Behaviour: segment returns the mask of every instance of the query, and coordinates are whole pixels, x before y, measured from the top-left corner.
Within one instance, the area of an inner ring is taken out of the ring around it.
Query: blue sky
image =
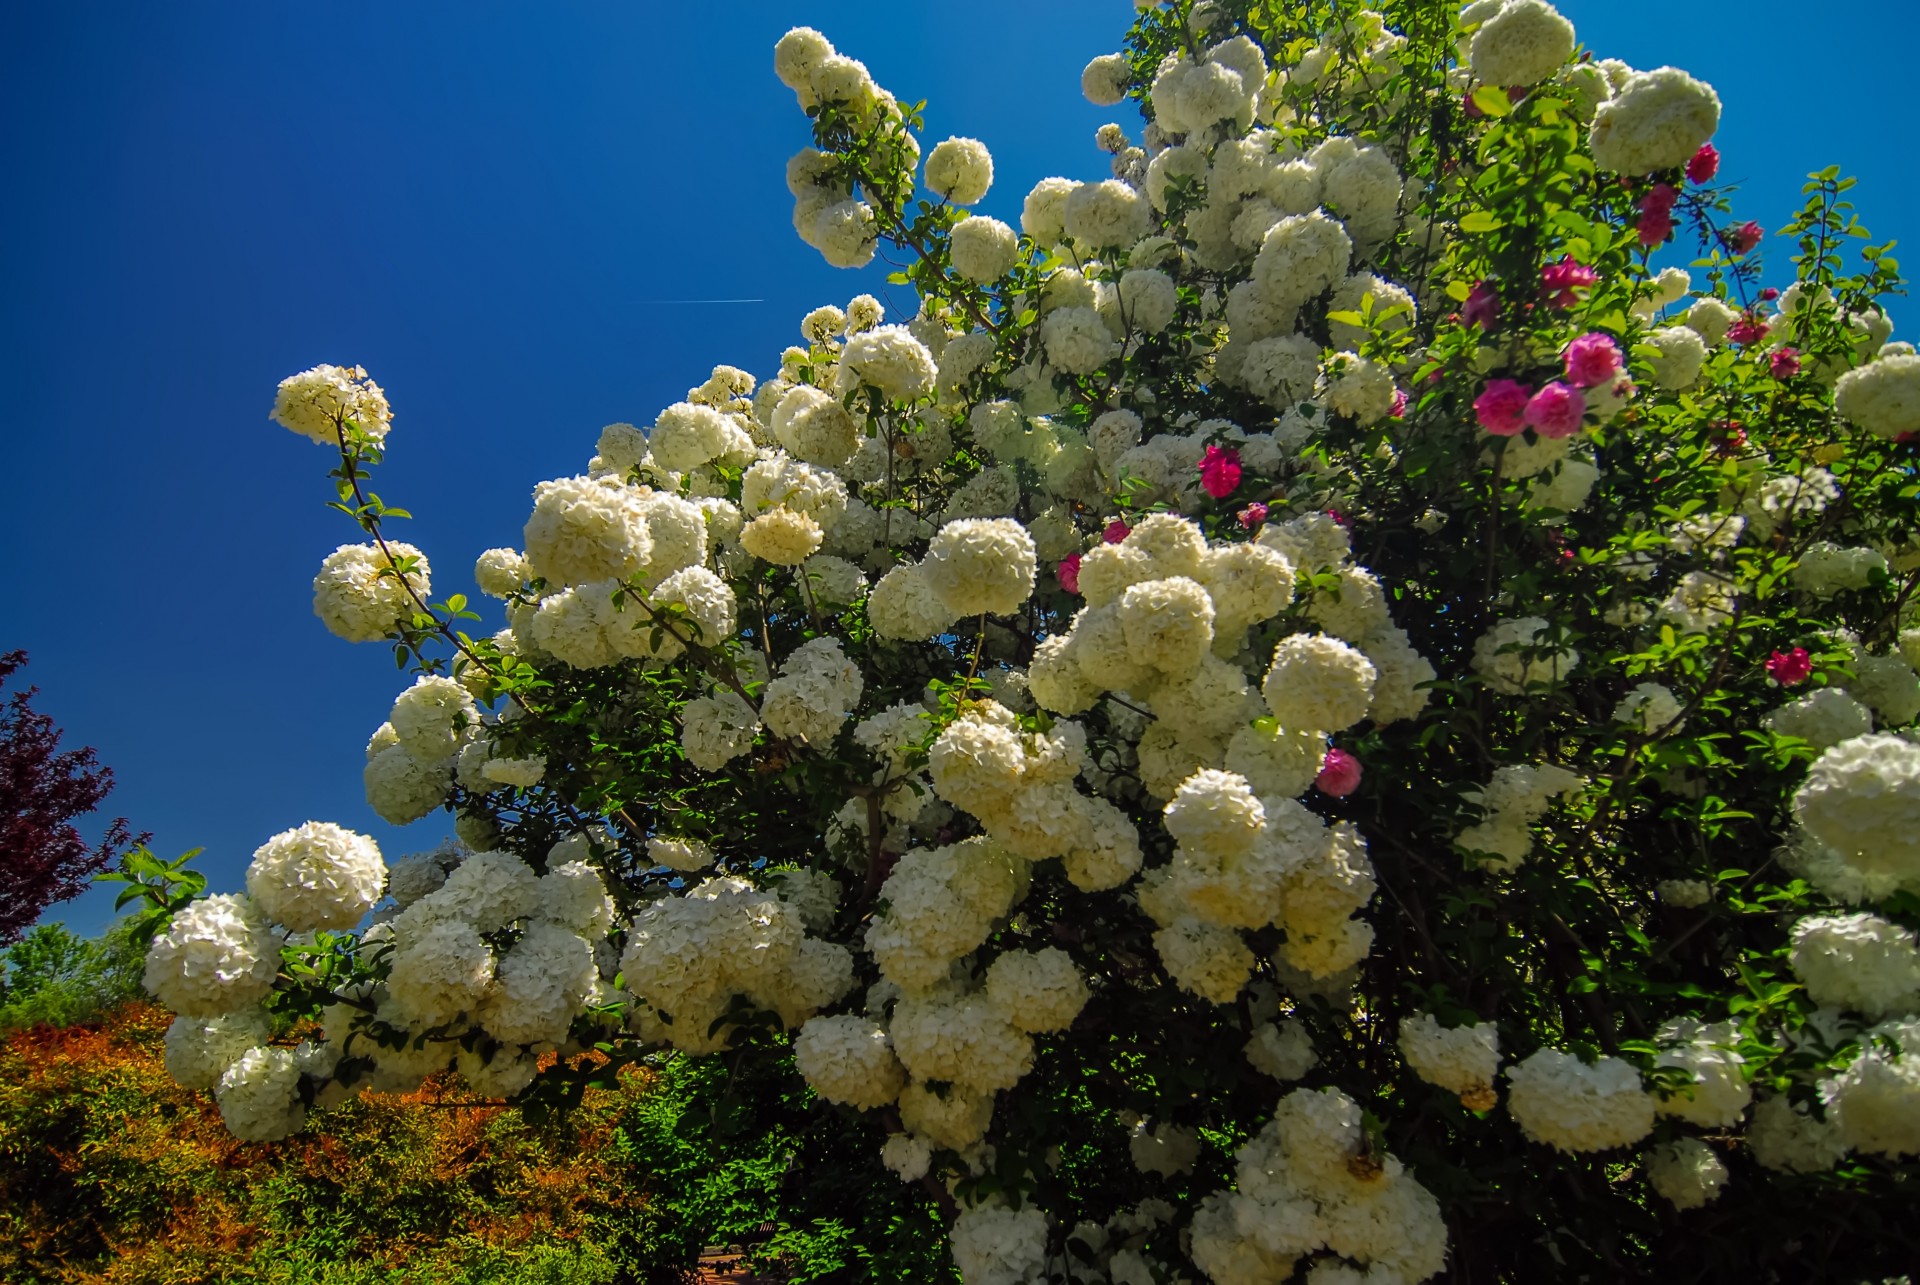
[[[1100,177],[1092,130],[1115,114],[1079,97],[1079,68],[1117,45],[1131,11],[1122,0],[879,7],[809,4],[699,6],[201,3],[14,6],[0,61],[9,198],[0,208],[0,345],[16,480],[0,526],[13,583],[0,607],[0,648],[27,647],[41,707],[118,773],[110,803],[167,854],[198,845],[215,888],[237,888],[253,848],[272,833],[314,817],[373,832],[390,856],[432,844],[448,827],[442,814],[399,832],[373,818],[360,793],[361,748],[404,682],[384,648],[340,643],[311,614],[310,577],[323,556],[355,533],[325,505],[328,454],[266,421],[276,381],[318,361],[362,362],[389,391],[396,422],[378,490],[417,515],[397,533],[428,551],[438,592],[471,591],[473,555],[518,540],[533,483],[581,469],[604,423],[645,423],[722,361],[767,374],[808,308],[883,287],[882,268],[836,273],[791,234],[783,162],[807,141],[805,120],[770,72],[770,46],[789,25],[816,25],[904,99],[928,99],[929,136],[975,135],[993,149],[998,178],[982,210],[1008,218],[1040,176]],[[1723,177],[1744,184],[1740,209],[1773,230],[1791,213],[1805,172],[1832,163],[1863,180],[1855,195],[1878,239],[1920,237],[1905,87],[1885,51],[1913,48],[1920,24],[1905,6],[1829,7],[1811,33],[1802,6],[1767,0],[1735,9],[1668,0],[1565,0],[1586,44],[1638,66],[1680,65],[1715,84],[1726,105]],[[49,914],[91,932],[109,917],[112,897],[96,891]],[[1837,102],[1846,117],[1822,123],[1813,111]]]

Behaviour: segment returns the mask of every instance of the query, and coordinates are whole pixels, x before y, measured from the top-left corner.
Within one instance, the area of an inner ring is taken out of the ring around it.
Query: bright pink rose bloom
[[[1351,519],[1341,510],[1331,508],[1325,511],[1327,516],[1342,528],[1351,528]]]
[[[1526,414],[1531,394],[1525,386],[1515,381],[1506,379],[1489,380],[1481,395],[1472,404],[1479,424],[1490,433],[1502,436],[1511,436],[1519,433],[1526,427]]]
[[[1771,302],[1779,298],[1781,292],[1778,288],[1772,287],[1768,287],[1763,289],[1759,297],[1762,302]]]
[[[1255,501],[1244,508],[1237,515],[1238,520],[1244,529],[1251,530],[1263,523],[1268,518],[1269,508],[1265,503]]]
[[[1586,408],[1586,398],[1579,389],[1555,380],[1533,395],[1524,408],[1524,422],[1543,438],[1565,438],[1580,432]]]
[[[1064,590],[1073,594],[1079,594],[1079,574],[1082,558],[1080,554],[1072,554],[1060,562],[1057,573],[1058,580]]]
[[[1463,324],[1491,331],[1498,322],[1500,311],[1498,292],[1489,281],[1482,280],[1472,288],[1460,311],[1460,318]]]
[[[1809,654],[1805,648],[1797,647],[1786,653],[1775,650],[1765,664],[1766,672],[1771,679],[1783,687],[1793,687],[1805,681],[1811,676],[1812,668]]]
[[[1396,388],[1393,401],[1389,413],[1390,418],[1397,419],[1404,419],[1409,398],[1405,390]]]
[[[1769,332],[1769,326],[1754,313],[1746,313],[1731,325],[1727,332],[1727,338],[1736,345],[1749,346],[1764,340]]]
[[[1322,769],[1314,781],[1315,788],[1332,797],[1344,797],[1351,794],[1359,785],[1363,775],[1361,762],[1348,752],[1336,748],[1327,750]]]
[[[1107,525],[1103,533],[1103,542],[1110,544],[1117,544],[1124,540],[1131,532],[1131,528],[1124,520],[1116,519]]]
[[[1635,225],[1639,240],[1643,247],[1653,247],[1661,245],[1672,235],[1675,225],[1672,216],[1667,212],[1650,211],[1643,214]]]
[[[1702,145],[1685,167],[1686,179],[1695,184],[1704,184],[1712,180],[1717,173],[1720,156],[1711,143]]]
[[[1562,307],[1570,307],[1578,302],[1574,290],[1590,287],[1597,282],[1597,274],[1593,268],[1579,263],[1569,255],[1558,262],[1544,266],[1541,271],[1541,285],[1549,303]]]
[[[1565,368],[1568,380],[1579,388],[1590,388],[1610,381],[1621,369],[1621,353],[1613,337],[1597,332],[1590,332],[1572,340],[1565,353]]]
[[[1723,232],[1722,238],[1729,251],[1736,255],[1743,255],[1755,248],[1764,237],[1764,230],[1758,222],[1748,221]]]
[[[1238,488],[1243,473],[1237,449],[1208,445],[1198,468],[1203,488],[1214,499],[1224,499]]]
[[[1774,378],[1781,380],[1792,378],[1800,373],[1802,365],[1799,351],[1791,347],[1782,347],[1772,354],[1770,360],[1770,372]]]
[[[1639,209],[1644,213],[1655,214],[1666,214],[1671,212],[1679,197],[1679,190],[1672,185],[1663,183],[1654,186],[1639,202]]]

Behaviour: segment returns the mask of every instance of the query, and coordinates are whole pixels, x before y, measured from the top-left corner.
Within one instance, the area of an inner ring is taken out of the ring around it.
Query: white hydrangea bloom
[[[1811,767],[1807,780],[1794,797],[1795,816],[1808,833],[1832,850],[1840,861],[1863,874],[1887,876],[1904,881],[1920,877],[1920,745],[1891,734],[1868,734],[1849,739],[1824,751]]]
[[[205,1093],[216,1089],[224,1072],[247,1051],[266,1045],[271,1033],[270,1022],[263,1008],[247,1008],[209,1019],[179,1016],[167,1028],[164,1045],[164,1059],[168,1073],[181,1087]]]
[[[583,861],[569,861],[551,865],[539,881],[537,916],[558,924],[591,940],[604,937],[613,924],[615,909],[600,872]]]
[[[873,328],[852,336],[843,349],[835,380],[835,391],[844,393],[862,385],[875,388],[890,400],[911,402],[926,396],[933,391],[938,368],[933,355],[906,325],[888,325]]]
[[[761,727],[760,717],[751,705],[730,689],[686,702],[681,711],[683,751],[690,763],[704,771],[718,772],[729,762],[750,750]]]
[[[1276,649],[1261,690],[1269,708],[1284,728],[1333,732],[1342,731],[1365,718],[1372,700],[1377,670],[1362,652],[1326,634],[1296,634],[1283,639]]]
[[[1916,948],[1915,934],[1886,919],[1866,913],[1807,917],[1796,922],[1791,932],[1791,966],[1816,1004],[1853,1010],[1875,1020],[1920,1011],[1920,948]]]
[[[1145,197],[1127,184],[1112,179],[1100,182],[1079,184],[1065,198],[1061,214],[1065,234],[1084,247],[1099,249],[1130,246],[1148,233],[1152,226],[1152,211]]]
[[[377,442],[383,442],[391,427],[392,412],[383,391],[362,368],[322,364],[284,379],[278,386],[271,419],[323,446],[339,447],[339,427],[350,423],[363,435]]]
[[[1680,725],[1676,722],[1682,710],[1680,702],[1670,689],[1660,684],[1652,683],[1639,683],[1617,704],[1613,714],[1614,721],[1629,724],[1646,734],[1671,730],[1677,731]]]
[[[453,760],[449,758],[433,762],[418,760],[397,745],[380,752],[363,766],[363,783],[368,804],[384,820],[393,825],[406,825],[423,818],[444,804],[453,783]]]
[[[1612,98],[1598,107],[1588,134],[1594,162],[1602,169],[1626,175],[1644,175],[1684,165],[1713,134],[1719,124],[1721,103],[1713,89],[1676,68],[1667,67],[1631,75]]]
[[[306,1122],[307,1109],[297,1096],[301,1070],[292,1049],[258,1047],[247,1050],[224,1071],[215,1094],[224,1124],[239,1140],[251,1142],[278,1141],[299,1130]]]
[[[984,143],[972,138],[953,137],[936,144],[925,161],[925,180],[927,188],[939,196],[959,205],[973,205],[985,197],[993,178],[992,156]]]
[[[1473,667],[1494,691],[1514,695],[1523,694],[1530,686],[1557,683],[1567,678],[1579,663],[1580,653],[1573,648],[1555,645],[1543,640],[1552,631],[1549,622],[1540,616],[1499,621],[1475,642]]]
[[[859,668],[847,659],[837,639],[822,637],[802,644],[782,664],[779,676],[768,683],[762,697],[761,716],[771,732],[817,746],[828,746],[858,701],[864,683]]]
[[[374,840],[328,822],[309,822],[274,836],[255,851],[246,875],[248,894],[255,906],[269,919],[294,932],[352,929],[383,893],[388,871]]]
[[[1410,1068],[1426,1082],[1458,1095],[1472,1110],[1490,1109],[1497,1100],[1493,1086],[1500,1060],[1497,1024],[1485,1022],[1450,1028],[1442,1027],[1431,1014],[1417,1013],[1400,1021],[1398,1045]]]
[[[1733,1022],[1704,1024],[1689,1018],[1675,1018],[1661,1025],[1655,1039],[1669,1046],[1655,1058],[1655,1066],[1680,1068],[1690,1072],[1693,1082],[1659,1103],[1656,1109],[1662,1115],[1676,1117],[1705,1128],[1720,1128],[1737,1124],[1751,1100],[1752,1092],[1745,1079],[1744,1058],[1734,1050],[1741,1037]]]
[[[479,715],[473,698],[466,688],[451,678],[430,674],[421,676],[395,700],[388,722],[399,745],[416,758],[431,762],[449,757],[460,748],[465,730],[478,725]]]
[[[488,596],[503,599],[519,591],[532,574],[531,567],[522,553],[510,548],[497,548],[484,551],[476,561],[474,574],[476,583],[482,592]]]
[[[1702,1207],[1717,1197],[1728,1176],[1727,1168],[1712,1149],[1698,1139],[1687,1137],[1657,1147],[1648,1154],[1645,1164],[1648,1181],[1655,1191],[1679,1209],[1684,1210]]]
[[[989,285],[1007,275],[1019,259],[1018,235],[1009,225],[997,219],[975,214],[956,224],[950,238],[951,261],[955,271],[968,280]]]
[[[386,637],[400,621],[410,620],[416,609],[414,594],[424,603],[431,594],[430,564],[418,548],[408,543],[388,540],[384,552],[378,545],[346,545],[327,556],[313,582],[313,610],[332,633],[350,642],[374,641]],[[413,560],[403,578],[398,565]]]
[[[1049,362],[1070,374],[1089,374],[1106,364],[1119,350],[1119,346],[1096,307],[1060,307],[1047,314],[1041,325],[1041,336]]]
[[[1499,87],[1536,85],[1553,77],[1573,53],[1575,42],[1574,25],[1543,0],[1509,0],[1483,22],[1472,38],[1470,60],[1476,76],[1486,84]]]
[[[1065,207],[1068,196],[1079,186],[1074,180],[1050,176],[1039,181],[1024,199],[1021,220],[1021,229],[1041,247],[1050,248],[1058,244],[1065,236]]]
[[[1306,213],[1284,217],[1267,230],[1253,264],[1253,280],[1270,307],[1292,310],[1341,281],[1346,276],[1353,245],[1343,226],[1320,210]]]
[[[1657,351],[1647,358],[1655,384],[1662,389],[1685,390],[1697,383],[1708,355],[1707,343],[1697,332],[1686,326],[1673,326],[1651,332],[1639,342]]]
[[[1284,1083],[1301,1079],[1318,1064],[1319,1058],[1303,1023],[1296,1019],[1279,1022],[1265,1022],[1258,1027],[1245,1047],[1245,1057],[1255,1069]]]
[[[1859,1057],[1840,1074],[1820,1085],[1829,1116],[1843,1142],[1858,1151],[1896,1158],[1920,1153],[1920,1018],[1910,1016],[1881,1024],[1862,1033]]]
[[[429,905],[431,898],[416,904],[395,921],[395,944],[388,983],[391,1007],[399,1018],[422,1029],[449,1022],[478,1008],[494,975],[494,954],[473,925],[458,918],[439,916]]]
[[[1508,1109],[1528,1137],[1569,1153],[1609,1150],[1638,1141],[1653,1129],[1655,1100],[1643,1089],[1639,1074],[1632,1065],[1617,1058],[1602,1057],[1590,1065],[1557,1050],[1544,1048],[1508,1069]]]
[[[245,895],[219,894],[196,901],[176,913],[148,949],[143,974],[143,987],[175,1013],[188,1017],[217,1018],[255,1006],[269,994],[280,963],[279,945],[260,910]]]
[[[589,993],[597,975],[592,944],[571,929],[550,919],[540,918],[529,923],[521,938],[500,957],[492,982],[475,1016],[489,1034],[507,1044],[556,1043],[565,1039],[574,1016]]]
[[[964,1209],[951,1221],[950,1240],[954,1261],[965,1285],[1024,1285],[1043,1271],[1048,1261],[1048,1221],[1044,1212],[1030,1205],[1017,1211],[997,1206],[978,1206]]]
[[[997,958],[987,971],[986,995],[1016,1029],[1030,1033],[1061,1031],[1069,1027],[1091,996],[1085,981],[1069,955],[1051,947],[1032,952],[1010,952]]]
[[[1892,440],[1920,431],[1920,356],[1907,351],[1886,355],[1841,375],[1834,387],[1834,407],[1840,415],[1880,437]]]
[[[1171,1177],[1191,1170],[1201,1151],[1200,1138],[1194,1130],[1163,1121],[1155,1123],[1142,1119],[1136,1124],[1129,1137],[1130,1158],[1142,1173]]]
[[[850,1015],[810,1018],[797,1033],[793,1044],[796,1068],[816,1092],[828,1100],[866,1110],[888,1106],[895,1101],[906,1082],[906,1075],[892,1049],[886,1028],[866,1016]]]
[[[1745,1140],[1757,1163],[1765,1168],[1779,1172],[1812,1173],[1831,1169],[1850,1150],[1832,1119],[1816,1119],[1806,1106],[1795,1104],[1784,1096],[1762,1096],[1755,1106]]]
[[[921,571],[925,581],[953,618],[987,614],[1001,615],[1018,611],[1032,594],[1036,570],[1036,553],[1031,535],[1013,519],[965,519],[945,524],[931,542]]]
[[[654,544],[646,519],[646,505],[640,492],[617,479],[581,477],[543,481],[534,490],[534,508],[523,532],[528,561],[536,574],[555,586],[578,585],[596,581],[628,579],[644,573]],[[710,408],[687,408],[718,416]]]

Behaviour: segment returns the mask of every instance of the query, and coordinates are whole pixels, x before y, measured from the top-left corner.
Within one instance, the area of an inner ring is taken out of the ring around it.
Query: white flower
[[[1712,88],[1672,66],[1632,75],[1612,98],[1598,107],[1588,135],[1595,163],[1602,169],[1635,176],[1684,165],[1713,134],[1720,120],[1721,103]]]
[[[967,519],[946,523],[932,539],[921,571],[925,582],[954,619],[986,614],[1008,614],[1019,610],[1033,593],[1037,562],[1033,540],[1024,527],[1012,519]]]
[[[523,533],[529,562],[535,573],[556,587],[630,578],[645,572],[653,545],[641,492],[613,478],[572,477],[540,483],[534,490],[534,508]],[[714,414],[710,408],[688,408]]]
[[[1840,861],[1863,874],[1891,876],[1904,882],[1920,877],[1920,746],[1893,734],[1869,734],[1851,738],[1822,752],[1793,800],[1796,818],[1814,838],[1833,850]]]
[[[248,895],[266,917],[294,932],[351,929],[382,895],[388,873],[374,840],[330,823],[310,822],[276,835],[256,850],[246,876]]]
[[[478,1008],[494,975],[494,954],[473,925],[458,918],[438,917],[427,901],[417,903],[394,922],[396,943],[388,983],[391,1006],[398,1017],[423,1029],[451,1021]]]
[[[453,758],[426,761],[415,758],[396,745],[382,751],[366,762],[363,769],[363,784],[368,805],[384,820],[393,825],[406,825],[425,817],[445,803],[453,783]]]
[[[1058,244],[1065,235],[1065,205],[1068,197],[1079,185],[1071,179],[1052,177],[1040,180],[1024,199],[1021,221],[1022,230],[1042,248],[1050,248]]]
[[[1920,1153],[1920,1018],[1909,1017],[1877,1026],[1862,1034],[1860,1056],[1835,1078],[1822,1082],[1821,1093],[1841,1139],[1856,1150],[1896,1158]]]
[[[801,235],[819,250],[830,265],[839,268],[860,268],[870,263],[877,248],[878,234],[873,210],[864,202],[847,199],[828,204],[812,215]]]
[[[1443,1027],[1430,1014],[1418,1013],[1400,1022],[1398,1045],[1409,1066],[1422,1080],[1458,1095],[1473,1109],[1490,1109],[1497,1100],[1493,1087],[1500,1059],[1497,1025],[1486,1022],[1449,1028]]]
[[[933,355],[906,325],[891,325],[872,328],[851,337],[843,349],[835,380],[835,392],[844,393],[861,386],[876,388],[889,400],[912,402],[928,395],[933,391],[937,368]]]
[[[840,468],[858,447],[861,439],[860,427],[838,399],[823,390],[805,384],[789,389],[781,398],[772,415],[771,428],[781,444],[797,459],[826,468]]]
[[[1333,413],[1352,419],[1362,428],[1378,422],[1390,413],[1395,399],[1396,388],[1391,371],[1383,365],[1349,353],[1336,353],[1327,363],[1316,386],[1315,397]]]
[[[1156,932],[1152,940],[1165,970],[1180,988],[1219,1005],[1231,1003],[1249,978],[1254,960],[1238,932],[1184,916]]]
[[[811,514],[777,506],[757,516],[745,525],[740,536],[741,547],[754,556],[780,566],[795,566],[804,562],[820,548],[824,537],[819,523]]]
[[[391,426],[391,411],[382,389],[369,378],[364,368],[322,364],[285,379],[279,384],[271,419],[321,445],[339,447],[341,427],[350,427],[376,442],[383,442]]]
[[[1062,214],[1064,233],[1085,248],[1102,249],[1130,246],[1148,233],[1152,226],[1152,212],[1146,198],[1127,184],[1110,179],[1102,182],[1079,184],[1065,198]]]
[[[1654,331],[1639,342],[1656,350],[1656,355],[1647,358],[1655,384],[1662,389],[1683,390],[1691,387],[1698,381],[1708,355],[1707,343],[1696,331],[1686,326],[1673,326]]]
[[[1125,55],[1115,53],[1097,56],[1088,63],[1082,73],[1081,84],[1084,96],[1095,106],[1113,106],[1124,100],[1130,77],[1130,71]]]
[[[1679,1139],[1656,1148],[1648,1154],[1645,1162],[1648,1181],[1657,1193],[1682,1210],[1702,1207],[1716,1198],[1729,1175],[1725,1165],[1707,1145],[1695,1138],[1688,1137]]]
[[[1575,43],[1574,25],[1542,0],[1508,0],[1495,14],[1482,23],[1472,39],[1470,58],[1476,76],[1486,84],[1499,87],[1536,85],[1553,77],[1572,54]]]
[[[1283,728],[1337,733],[1365,719],[1372,699],[1377,672],[1364,653],[1325,634],[1296,634],[1283,639],[1277,647],[1261,690],[1268,706]]]
[[[1530,686],[1555,684],[1566,679],[1579,662],[1580,654],[1577,650],[1545,641],[1552,629],[1548,621],[1538,616],[1500,621],[1477,640],[1474,648],[1473,667],[1494,691],[1514,695],[1524,694]]]
[[[964,1209],[953,1219],[950,1236],[954,1262],[965,1285],[1023,1285],[1045,1269],[1048,1259],[1048,1222],[1045,1213],[1030,1205],[1018,1211],[988,1205]]]
[[[1141,1120],[1134,1128],[1129,1138],[1130,1157],[1141,1173],[1172,1177],[1191,1170],[1201,1151],[1199,1136],[1195,1131],[1164,1121],[1149,1127],[1149,1121]]]
[[[487,596],[504,599],[519,591],[532,574],[530,565],[519,551],[508,548],[496,548],[484,551],[476,561],[474,574],[477,585]]]
[[[1680,1018],[1663,1023],[1656,1033],[1658,1041],[1670,1045],[1655,1058],[1655,1066],[1685,1069],[1693,1081],[1656,1105],[1660,1114],[1679,1118],[1704,1128],[1722,1128],[1737,1124],[1753,1095],[1743,1072],[1744,1058],[1733,1049],[1741,1037],[1734,1023],[1703,1024],[1694,1019]]]
[[[908,1133],[890,1133],[882,1147],[881,1158],[884,1166],[905,1182],[916,1182],[927,1174],[931,1164],[932,1147],[924,1138]]]
[[[1088,374],[1106,364],[1120,348],[1098,311],[1092,307],[1063,307],[1048,313],[1041,325],[1041,335],[1048,361],[1068,373]]]
[[[215,1089],[225,1071],[247,1051],[266,1045],[271,1033],[267,1013],[261,1008],[248,1008],[209,1019],[182,1016],[174,1018],[165,1035],[165,1065],[170,1076],[184,1088],[203,1092]]]
[[[996,959],[987,971],[986,995],[1016,1029],[1030,1033],[1067,1030],[1089,999],[1089,990],[1077,967],[1065,952],[1051,947],[1032,952],[1009,952]]]
[[[762,696],[761,715],[770,731],[820,748],[829,745],[859,699],[863,684],[859,668],[848,660],[836,639],[821,636],[801,645],[783,661],[779,675],[768,683]]]
[[[245,1052],[222,1074],[216,1093],[223,1122],[238,1139],[251,1142],[278,1141],[299,1130],[306,1121],[307,1109],[297,1096],[301,1072],[293,1050],[282,1048],[253,1048]]]
[[[1899,353],[1884,356],[1840,376],[1834,390],[1835,409],[1843,417],[1883,438],[1892,440],[1920,430],[1920,355]]]
[[[800,1029],[793,1042],[796,1067],[812,1088],[825,1099],[867,1110],[888,1106],[899,1096],[907,1077],[894,1053],[885,1027],[860,1014],[810,1018]]]
[[[479,723],[478,712],[471,694],[458,682],[440,675],[423,675],[395,700],[388,722],[394,731],[397,743],[410,754],[425,761],[439,761],[457,752],[463,740],[462,733]]]
[[[1762,721],[1764,726],[1777,734],[1804,739],[1823,751],[1851,738],[1868,734],[1873,730],[1873,719],[1868,709],[1840,688],[1816,688],[1769,713]]]
[[[1162,270],[1153,268],[1132,268],[1123,274],[1115,285],[1114,304],[1117,319],[1125,330],[1151,335],[1161,333],[1170,323],[1178,306],[1178,292],[1172,277]]]
[[[1000,220],[981,215],[973,215],[954,225],[950,240],[951,258],[955,271],[968,280],[990,285],[1010,272],[1019,258],[1018,236],[1010,226]]]
[[[991,155],[983,143],[972,138],[954,137],[935,144],[925,163],[925,181],[928,189],[957,205],[973,205],[985,197],[993,178],[993,165]]]
[[[143,987],[173,1011],[187,1017],[214,1018],[241,1011],[259,1003],[270,992],[280,961],[278,945],[264,917],[247,896],[222,894],[195,901],[177,913],[148,949],[143,976]]]
[[[1663,880],[1656,885],[1656,894],[1663,903],[1681,909],[1690,909],[1705,905],[1712,900],[1713,888],[1709,882],[1702,880]]]
[[[410,619],[417,608],[408,586],[424,603],[431,594],[430,566],[418,548],[403,541],[386,541],[386,553],[378,545],[352,545],[340,547],[326,558],[313,582],[313,610],[330,631],[349,642],[373,641],[385,637],[399,622]],[[410,563],[410,567],[402,577],[400,566]]]
[[[1245,1047],[1245,1057],[1255,1069],[1284,1083],[1302,1078],[1320,1061],[1303,1023],[1296,1019],[1282,1022],[1267,1022],[1260,1025]]]
[[[450,874],[441,888],[416,904],[414,910],[423,912],[423,917],[450,916],[467,921],[483,932],[494,932],[537,912],[540,902],[539,878],[532,869],[518,857],[506,852],[476,852],[467,857]]]
[[[1629,724],[1646,733],[1677,731],[1680,725],[1676,721],[1681,713],[1681,704],[1669,688],[1657,683],[1639,683],[1617,705],[1613,714],[1614,721]]]
[[[1655,1101],[1642,1087],[1639,1074],[1631,1064],[1612,1057],[1602,1057],[1590,1065],[1555,1049],[1543,1048],[1509,1069],[1508,1109],[1528,1137],[1569,1153],[1609,1150],[1638,1141],[1653,1129]]]
[[[1804,917],[1792,927],[1791,967],[1816,1004],[1853,1010],[1875,1020],[1920,1010],[1920,949],[1916,949],[1915,933],[1879,916],[1860,914]]]
[[[1295,309],[1342,280],[1346,275],[1353,244],[1342,225],[1317,209],[1309,213],[1282,218],[1265,234],[1253,266],[1253,278],[1263,296],[1275,308]]]

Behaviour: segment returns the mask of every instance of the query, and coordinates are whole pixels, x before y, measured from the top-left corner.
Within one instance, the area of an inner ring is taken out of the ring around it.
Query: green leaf
[[[1462,217],[1458,223],[1462,231],[1472,234],[1491,232],[1503,226],[1503,220],[1492,212],[1483,210],[1476,210]]]
[[[1511,114],[1513,105],[1504,88],[1491,85],[1482,85],[1475,88],[1470,96],[1472,101],[1487,117],[1502,118]]]

